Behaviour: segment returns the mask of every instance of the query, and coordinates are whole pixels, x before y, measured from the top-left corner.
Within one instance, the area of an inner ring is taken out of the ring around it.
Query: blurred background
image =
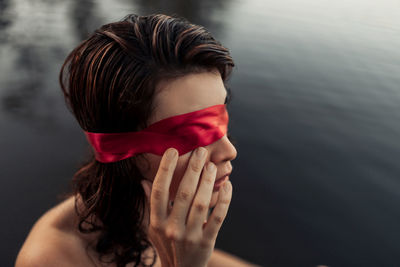
[[[229,214],[219,235],[216,246],[262,266],[314,266],[320,264],[332,266],[400,266],[400,207],[400,140],[400,4],[398,0],[340,0],[336,1],[316,0],[205,0],[201,1],[185,0],[116,0],[112,1],[64,0],[0,0],[0,237],[0,261],[2,266],[12,266],[18,251],[34,222],[48,209],[58,202],[57,196],[68,191],[68,184],[89,146],[81,130],[65,106],[58,83],[58,72],[67,54],[92,31],[103,24],[119,20],[129,13],[144,15],[154,13],[177,14],[206,27],[224,45],[229,48],[237,66],[229,83],[233,91],[230,130],[237,141],[238,157],[233,163],[234,171],[231,177],[234,193]]]

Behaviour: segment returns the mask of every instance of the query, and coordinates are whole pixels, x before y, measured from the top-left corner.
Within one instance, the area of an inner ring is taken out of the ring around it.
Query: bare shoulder
[[[83,243],[76,234],[68,228],[68,220],[71,218],[66,217],[66,212],[71,203],[71,200],[66,200],[45,213],[35,224],[32,228],[21,249],[17,257],[15,265],[16,267],[53,266],[67,267],[68,266],[89,266],[94,265],[86,254]]]
[[[214,249],[207,266],[210,267],[226,266],[237,267],[254,267],[259,266],[246,261],[238,257],[227,252],[225,252],[219,249]]]
[[[17,257],[15,266],[17,267],[53,266],[67,267],[68,266],[89,266],[94,264],[90,261],[85,263],[81,259],[87,259],[87,256],[83,257],[78,256],[83,252],[74,248],[76,243],[67,236],[61,233],[54,232],[53,234],[46,234],[39,238],[32,238],[26,241],[19,253]]]

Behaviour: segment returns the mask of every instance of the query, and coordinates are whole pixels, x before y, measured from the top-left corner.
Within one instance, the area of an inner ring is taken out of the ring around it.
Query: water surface
[[[178,14],[206,27],[230,50],[237,64],[230,82],[234,97],[230,108],[231,116],[230,130],[237,140],[238,155],[231,178],[235,190],[230,212],[219,235],[217,246],[263,266],[314,266],[318,264],[337,266],[396,266],[400,264],[397,254],[400,248],[400,213],[397,205],[400,201],[400,145],[398,141],[400,108],[400,4],[394,0],[373,1],[343,0],[334,2],[317,0],[259,1],[126,1],[50,1],[2,0],[0,4],[0,147],[3,153],[0,157],[1,180],[0,193],[3,199],[0,203],[2,247],[0,260],[10,266],[34,221],[46,210],[57,202],[56,196],[68,190],[68,183],[88,148],[81,130],[65,107],[57,79],[60,67],[67,54],[94,29],[105,23],[118,20],[129,13],[146,14],[155,13]]]

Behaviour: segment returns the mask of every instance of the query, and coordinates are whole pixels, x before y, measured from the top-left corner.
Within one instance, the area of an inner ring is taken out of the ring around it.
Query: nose
[[[237,151],[235,147],[230,141],[226,135],[225,134],[222,138],[206,147],[209,151],[210,158],[209,160],[217,164],[221,162],[230,161],[234,160],[235,159],[237,155]]]

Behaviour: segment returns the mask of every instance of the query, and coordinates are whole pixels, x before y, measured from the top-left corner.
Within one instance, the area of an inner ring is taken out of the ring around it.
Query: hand
[[[207,149],[200,147],[195,150],[190,159],[187,168],[177,191],[173,207],[169,209],[169,189],[178,158],[178,153],[176,149],[170,148],[164,153],[151,190],[148,184],[142,182],[147,196],[150,200],[150,221],[148,229],[148,237],[156,249],[163,267],[205,267],[213,251],[219,230],[226,216],[232,196],[232,186],[229,180],[220,190],[217,203],[211,215],[207,220],[208,209],[212,194],[217,170],[215,165],[211,162],[203,169],[207,156]],[[200,177],[201,173],[201,181],[197,190]]]

